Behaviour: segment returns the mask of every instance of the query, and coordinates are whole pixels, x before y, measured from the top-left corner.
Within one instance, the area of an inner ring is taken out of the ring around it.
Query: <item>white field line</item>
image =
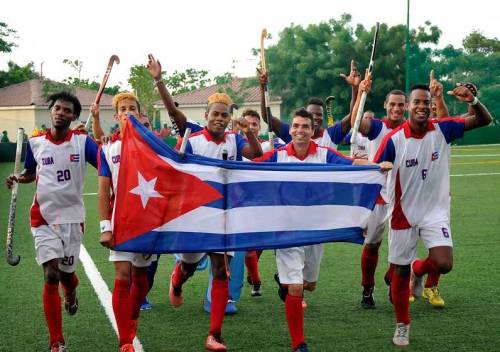
[[[461,157],[499,157],[500,155],[500,154],[464,154],[462,155],[458,154],[453,154],[455,155],[451,155],[451,157],[456,157],[454,158]]]
[[[500,144],[479,144],[475,145],[470,145],[456,146],[452,146],[452,149],[463,149],[479,147],[487,147],[500,146]]]
[[[83,193],[83,196],[86,196],[97,195],[97,193]]]
[[[472,176],[487,176],[496,175],[500,175],[500,173],[474,173],[470,174],[453,174],[449,176],[453,177],[457,177]]]
[[[112,306],[112,295],[107,285],[101,275],[92,259],[83,244],[81,244],[79,257],[85,272],[90,281],[107,316],[116,334],[118,333],[116,322]],[[144,352],[143,346],[137,337],[135,337],[133,343],[136,352]]]

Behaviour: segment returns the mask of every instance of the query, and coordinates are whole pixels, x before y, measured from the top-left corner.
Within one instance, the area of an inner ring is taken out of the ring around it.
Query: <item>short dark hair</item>
[[[407,100],[406,93],[401,90],[395,89],[388,92],[385,98],[385,102],[387,102],[390,96],[393,95],[400,95],[405,97],[405,101]]]
[[[52,108],[57,100],[73,103],[73,112],[77,118],[78,116],[79,118],[82,108],[80,102],[76,96],[68,92],[63,91],[51,95],[47,98],[46,102],[49,103],[49,110],[52,109]]]
[[[307,111],[304,107],[301,107],[294,112],[293,117],[300,116],[298,117],[308,118],[311,122],[311,128],[314,128],[314,119],[312,114]]]
[[[414,84],[416,85],[412,85],[410,89],[410,94],[415,90],[424,90],[430,92],[430,89],[428,85],[426,84]]]
[[[257,118],[260,122],[260,117],[259,113],[256,110],[248,108],[244,110],[241,117],[250,116]]]
[[[324,107],[324,103],[323,100],[317,97],[311,97],[308,101],[307,105],[317,105],[323,107]]]

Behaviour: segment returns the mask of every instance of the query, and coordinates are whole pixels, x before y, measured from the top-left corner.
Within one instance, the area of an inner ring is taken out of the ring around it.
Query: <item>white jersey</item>
[[[242,149],[248,144],[246,140],[239,135],[233,132],[225,132],[221,139],[215,140],[210,134],[206,128],[189,136],[186,148],[186,153],[219,159],[236,160],[242,161]],[[180,140],[176,147],[177,148],[181,146],[182,140]]]
[[[266,140],[263,140],[259,138],[258,140],[261,146],[263,153],[265,153],[274,149],[277,149],[283,146],[284,146],[285,143],[280,139],[278,138],[274,138],[273,140],[274,144],[272,147],[270,142]],[[251,161],[251,159],[248,159],[244,157],[241,159],[244,161]]]
[[[428,121],[427,130],[423,135],[417,136],[412,133],[408,121],[404,122],[399,128],[395,129],[385,137],[375,158],[375,162],[390,161],[395,165],[388,175],[387,188],[387,193],[390,202],[391,228],[395,230],[407,229],[416,226],[426,226],[449,221],[449,159],[450,149],[449,144],[454,140],[463,136],[465,123],[463,118],[444,118],[439,120],[433,119]]]
[[[376,154],[385,136],[393,130],[393,128],[387,118],[382,119],[370,119],[370,128],[369,132],[366,137],[368,139],[367,152],[368,156],[368,160],[373,161]]]
[[[321,128],[320,131],[319,136],[311,139],[315,143],[320,146],[332,148],[337,150],[337,145],[340,144],[347,134],[342,132],[342,123],[339,121],[332,126],[325,129]],[[281,129],[278,137],[282,139],[286,143],[290,143],[292,139],[289,133],[290,126],[285,123],[281,123]]]
[[[107,177],[111,178],[113,190],[113,194],[116,194],[116,190],[119,170],[120,164],[121,142],[119,138],[119,134],[115,133],[112,137],[111,141],[105,144],[101,145],[99,154],[98,163],[98,175]]]
[[[64,140],[58,141],[54,140],[49,130],[46,134],[30,138],[27,147],[25,169],[30,173],[36,173],[36,181],[37,187],[30,214],[31,226],[36,227],[43,225],[81,223],[85,221],[85,210],[82,196],[86,171],[86,161],[96,166],[97,145],[91,138],[84,134],[70,130]]]

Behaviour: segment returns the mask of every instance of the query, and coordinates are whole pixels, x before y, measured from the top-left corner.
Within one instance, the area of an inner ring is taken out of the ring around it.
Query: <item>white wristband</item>
[[[110,220],[101,220],[100,223],[100,229],[101,233],[107,232],[111,232],[112,231],[111,222]]]
[[[155,84],[157,84],[161,82],[162,82],[162,78],[159,78],[157,81],[156,79],[154,80]]]
[[[479,99],[476,97],[475,96],[473,101],[468,104],[472,106],[479,104],[477,103],[479,103]]]

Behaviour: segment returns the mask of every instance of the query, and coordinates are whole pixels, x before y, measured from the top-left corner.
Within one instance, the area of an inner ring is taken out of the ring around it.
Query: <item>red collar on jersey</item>
[[[387,128],[392,129],[394,129],[398,127],[399,126],[393,126],[393,125],[390,120],[386,117],[384,117],[381,121],[385,124]],[[404,124],[404,119],[403,122]]]
[[[406,139],[412,137],[417,139],[421,139],[425,136],[427,132],[435,130],[435,127],[430,118],[427,122],[427,126],[426,131],[425,131],[421,134],[420,135],[413,132],[410,127],[409,120],[406,120],[403,125],[403,128]]]
[[[310,142],[308,151],[306,156],[304,157],[298,157],[294,148],[293,143],[293,142],[288,143],[285,148],[289,156],[293,156],[300,160],[303,160],[308,157],[307,156],[312,155],[314,155],[317,151],[318,146],[315,142],[311,140]]]
[[[224,132],[223,136],[221,138],[217,139],[211,135],[206,126],[202,131],[202,133],[209,142],[211,141],[218,145],[219,144],[226,142],[226,136],[228,133],[229,132]]]
[[[69,129],[64,139],[60,140],[55,140],[51,133],[51,129],[47,129],[46,133],[45,134],[46,139],[50,141],[52,143],[58,145],[64,143],[62,142],[70,141],[72,136],[75,132],[73,130]]]

